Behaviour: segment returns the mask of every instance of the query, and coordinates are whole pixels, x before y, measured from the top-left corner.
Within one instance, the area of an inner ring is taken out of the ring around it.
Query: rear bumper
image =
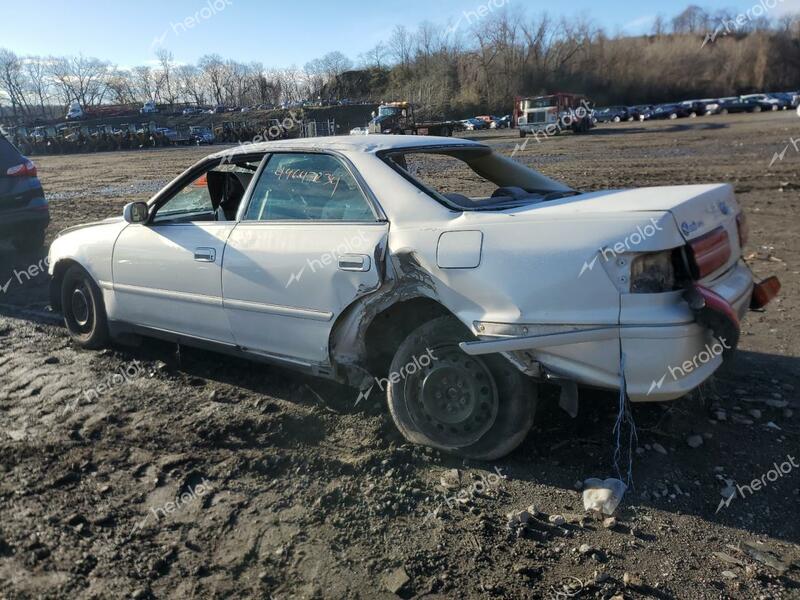
[[[620,386],[620,352],[625,356],[624,372],[627,391],[632,402],[666,401],[682,397],[708,379],[722,364],[724,357],[735,349],[737,340],[716,337],[709,328],[697,322],[698,317],[683,297],[682,291],[663,294],[625,294],[621,296],[620,324],[588,327],[563,326],[551,327],[542,335],[522,337],[514,336],[481,336],[481,341],[460,345],[469,354],[505,353],[517,367],[535,375],[537,364],[545,371],[584,385],[618,390]],[[740,262],[722,276],[705,286],[730,304],[738,322],[748,312],[753,294],[754,283],[752,273],[744,263]],[[508,331],[520,330],[523,324],[509,324]],[[537,331],[536,325],[524,325],[525,330]]]
[[[749,311],[754,285],[752,273],[742,261],[706,287],[730,305],[736,329],[731,335],[721,332],[713,333],[710,328],[698,322],[698,316],[684,300],[681,292],[664,295],[665,305],[661,311],[662,322],[646,324],[637,316],[642,307],[633,305],[643,297],[623,297],[622,322],[632,321],[620,329],[621,347],[626,359],[625,372],[628,395],[633,402],[667,401],[682,397],[706,381],[723,364],[723,360],[735,350],[738,343],[738,324]],[[630,301],[626,308],[626,299]]]

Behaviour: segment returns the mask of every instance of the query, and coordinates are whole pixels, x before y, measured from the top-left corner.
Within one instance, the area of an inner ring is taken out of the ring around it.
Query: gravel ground
[[[781,299],[745,322],[740,353],[707,385],[690,396],[670,404],[633,407],[639,438],[633,466],[634,482],[611,524],[584,514],[579,485],[586,477],[611,477],[616,397],[586,392],[577,420],[560,412],[553,390],[544,389],[535,427],[517,452],[493,464],[469,463],[404,443],[378,398],[355,406],[357,391],[281,370],[154,341],[97,352],[78,351],[48,312],[46,274],[28,280],[14,274],[44,257],[16,255],[9,245],[0,247],[0,285],[10,278],[0,306],[0,598],[397,598],[800,598],[800,493],[799,444],[800,370],[798,167],[800,156],[792,149],[770,166],[800,125],[794,112],[605,126],[586,136],[531,140],[515,157],[581,189],[730,181],[751,218],[749,262],[759,278],[777,273],[784,285]],[[118,214],[125,202],[146,197],[210,150],[186,149],[36,158],[52,207],[51,235],[67,226]],[[478,136],[510,155],[521,141],[503,131]],[[764,477],[765,486],[720,505],[724,492]],[[507,514],[532,507],[526,526],[510,523]],[[440,185],[459,192],[455,174],[440,173]]]

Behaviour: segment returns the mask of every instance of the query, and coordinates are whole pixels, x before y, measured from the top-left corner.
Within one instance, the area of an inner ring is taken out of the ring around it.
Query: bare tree
[[[50,75],[56,83],[62,89],[65,96],[71,100],[77,101],[83,106],[93,106],[101,103],[106,93],[105,81],[109,67],[108,63],[95,58],[80,55],[66,58],[56,58],[49,61]]]
[[[202,56],[198,65],[206,79],[206,83],[210,88],[211,97],[216,104],[223,104],[224,96],[224,88],[226,81],[227,71],[223,59],[216,54]]]
[[[164,48],[159,48],[156,52],[156,56],[159,62],[160,68],[156,80],[156,95],[160,96],[167,104],[174,105],[177,99],[177,87],[173,79],[173,75],[174,57],[171,51]]]
[[[397,25],[394,29],[388,41],[390,54],[394,59],[396,63],[400,65],[403,69],[408,69],[411,62],[413,43],[413,38],[404,25]]]
[[[14,115],[30,113],[30,106],[25,93],[26,82],[21,61],[17,55],[11,51],[4,49],[0,49],[0,91],[4,92],[9,99],[12,109]]]
[[[364,66],[368,68],[374,68],[381,69],[384,67],[388,51],[386,46],[381,41],[372,48],[366,52],[361,57],[361,61]]]

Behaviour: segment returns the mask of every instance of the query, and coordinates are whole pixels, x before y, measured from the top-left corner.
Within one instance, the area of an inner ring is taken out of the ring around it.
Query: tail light
[[[738,315],[732,305],[723,297],[712,290],[700,285],[694,284],[685,291],[684,297],[695,314],[698,323],[712,330],[715,338],[722,342],[726,350],[725,355],[728,356],[738,346],[740,335],[740,323]]]
[[[697,280],[702,279],[713,273],[726,264],[730,260],[732,253],[729,236],[724,227],[720,227],[694,240],[689,243],[694,264],[694,275]]]
[[[7,176],[12,177],[37,177],[37,170],[35,164],[27,158],[23,163],[9,168],[6,173]]]
[[[757,310],[763,308],[768,304],[777,296],[781,288],[781,284],[778,278],[773,276],[755,285],[751,301],[751,310]]]
[[[744,248],[747,244],[749,240],[749,226],[747,218],[744,212],[741,212],[737,217],[737,223],[740,245],[741,248]]]

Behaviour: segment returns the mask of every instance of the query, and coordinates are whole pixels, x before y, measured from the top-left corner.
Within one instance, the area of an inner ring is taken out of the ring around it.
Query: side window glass
[[[273,155],[258,180],[244,218],[245,221],[274,221],[297,220],[341,221],[375,221],[376,217],[354,178],[339,159],[330,155],[320,154],[289,153]]]
[[[204,173],[182,189],[162,206],[158,210],[153,220],[156,223],[177,220],[190,220],[195,216],[209,215],[215,212],[208,184],[208,174]]]

